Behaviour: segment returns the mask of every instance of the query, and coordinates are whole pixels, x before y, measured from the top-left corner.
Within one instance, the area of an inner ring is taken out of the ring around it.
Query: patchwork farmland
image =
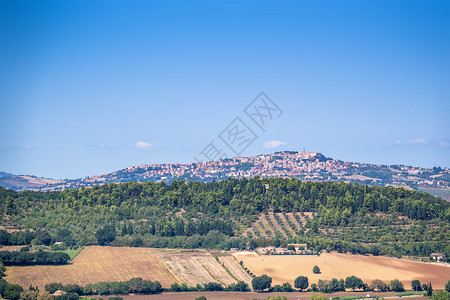
[[[169,287],[173,283],[185,283],[192,286],[209,282],[216,282],[228,284],[242,280],[249,283],[251,279],[232,256],[222,257],[218,260],[205,250],[176,250],[141,248],[89,246],[85,248],[70,264],[59,266],[38,266],[8,267],[6,280],[11,283],[16,283],[22,286],[37,286],[43,289],[46,284],[54,282],[60,282],[66,284],[70,283],[82,285],[103,281],[125,281],[135,277],[141,277],[146,280],[159,281],[163,287]]]

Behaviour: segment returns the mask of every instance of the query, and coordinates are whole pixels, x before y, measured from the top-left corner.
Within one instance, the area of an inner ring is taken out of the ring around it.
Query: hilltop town
[[[336,181],[355,182],[372,185],[402,187],[425,191],[450,201],[450,169],[437,167],[430,169],[426,168],[398,165],[377,165],[368,163],[350,162],[325,157],[322,153],[303,151],[284,151],[271,154],[264,154],[251,157],[237,157],[205,162],[197,162],[189,164],[148,164],[136,166],[131,166],[115,172],[69,180],[52,180],[29,176],[16,176],[8,174],[0,178],[0,186],[17,190],[30,189],[43,191],[60,190],[67,188],[88,187],[113,182],[117,183],[121,182],[136,181],[140,182],[149,181],[170,183],[175,180],[217,181],[232,177],[236,178],[269,177],[285,177],[296,178],[307,181]]]

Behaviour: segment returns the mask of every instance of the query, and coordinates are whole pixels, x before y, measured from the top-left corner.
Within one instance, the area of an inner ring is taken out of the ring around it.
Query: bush
[[[328,297],[324,296],[325,295],[316,294],[312,296],[308,299],[311,300],[328,300]]]
[[[62,287],[62,290],[68,293],[75,293],[79,295],[83,295],[83,288],[80,286],[76,284],[69,284]]]
[[[275,285],[272,290],[271,292],[285,292],[284,288],[280,285]]]
[[[316,265],[313,267],[313,273],[316,274],[320,274],[320,272],[321,272],[319,267]]]
[[[23,288],[19,285],[15,284],[7,284],[4,289],[3,296],[6,299],[17,300],[20,298],[20,294],[23,292]]]
[[[446,291],[439,291],[435,293],[430,299],[431,300],[449,300],[450,298],[450,293]]]
[[[55,300],[79,300],[79,295],[75,293],[66,293],[64,294],[63,294],[59,296],[55,296],[54,299]]]
[[[229,284],[231,285],[227,286],[225,290],[230,291],[251,292],[250,291],[250,289],[247,283],[242,281],[238,281],[240,282]]]
[[[390,282],[390,288],[392,291],[399,292],[403,292],[405,290],[402,282],[397,279],[395,279]]]
[[[384,292],[388,290],[389,288],[389,286],[384,282],[378,279],[374,279],[370,285],[370,289],[375,291],[376,290],[381,291],[379,292]]]
[[[448,281],[445,285],[445,291],[450,292],[450,280],[448,280]]]
[[[294,292],[294,290],[292,288],[291,284],[287,282],[286,282],[282,284],[282,288],[283,288],[285,292]]]
[[[204,290],[207,291],[223,291],[224,289],[222,285],[216,282],[209,282],[204,285]]]
[[[52,283],[45,285],[45,290],[51,294],[55,293],[58,290],[62,290],[63,288],[63,287],[62,283]]]

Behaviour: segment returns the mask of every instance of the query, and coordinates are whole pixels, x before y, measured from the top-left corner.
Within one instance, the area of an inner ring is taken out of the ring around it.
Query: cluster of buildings
[[[170,182],[174,180],[194,180],[203,181],[222,180],[229,177],[240,178],[251,178],[255,176],[264,177],[286,177],[312,181],[332,181],[359,182],[367,184],[402,186],[411,186],[417,188],[424,187],[444,189],[450,189],[450,169],[431,169],[397,165],[393,166],[379,165],[355,162],[346,162],[336,159],[327,158],[318,152],[298,151],[284,151],[250,157],[238,157],[222,159],[215,161],[197,162],[189,164],[149,164],[134,166],[108,174],[92,176],[74,180],[68,180],[47,188],[52,189],[76,188],[82,186],[90,186],[112,182],[119,183],[119,182],[138,181]]]

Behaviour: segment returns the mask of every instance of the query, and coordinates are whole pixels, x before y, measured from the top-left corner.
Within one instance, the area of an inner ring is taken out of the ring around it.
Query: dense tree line
[[[91,188],[69,189],[59,192],[37,192],[31,191],[17,192],[0,188],[0,209],[3,213],[1,224],[24,230],[12,233],[0,230],[0,245],[32,244],[37,245],[50,245],[56,242],[63,242],[65,246],[102,245],[132,246],[234,248],[285,244],[289,242],[306,242],[317,251],[321,249],[392,255],[406,254],[426,256],[433,252],[446,252],[450,258],[449,235],[450,203],[426,194],[399,188],[328,182],[303,182],[297,179],[269,178],[260,179],[256,177],[252,179],[231,179],[208,183],[175,181],[170,184],[149,182],[143,183],[131,182],[119,184],[112,183]],[[270,212],[313,212],[317,214],[295,235],[286,240],[280,237],[262,238],[233,237],[240,228],[248,226],[257,220],[258,214]],[[394,222],[385,225],[389,220],[396,220],[403,215],[410,223],[398,224]],[[327,227],[340,229],[328,232]]]
[[[15,251],[11,252],[7,251],[0,251],[0,261],[6,266],[19,266],[42,265],[57,265],[66,264],[69,262],[70,258],[67,253],[59,252],[49,252],[45,251],[35,252],[21,252]]]

